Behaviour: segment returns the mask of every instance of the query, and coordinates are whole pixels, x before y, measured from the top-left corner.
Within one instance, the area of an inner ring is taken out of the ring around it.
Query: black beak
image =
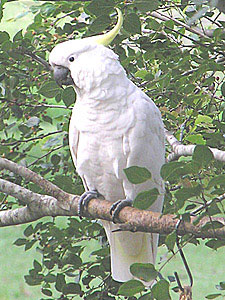
[[[69,69],[66,68],[61,66],[55,65],[53,68],[53,70],[54,78],[57,84],[61,87],[64,85],[68,86],[69,85],[74,85],[74,83],[71,76]]]

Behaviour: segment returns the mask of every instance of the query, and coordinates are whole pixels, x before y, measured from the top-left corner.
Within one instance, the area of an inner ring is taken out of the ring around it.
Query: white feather
[[[87,190],[97,189],[107,200],[113,202],[127,197],[133,199],[141,191],[155,187],[159,189],[160,195],[150,209],[154,211],[161,211],[163,202],[164,185],[160,176],[160,169],[164,161],[164,129],[159,110],[149,98],[127,78],[126,74],[119,62],[117,56],[110,49],[94,44],[88,45],[84,43],[82,52],[82,45],[75,41],[69,41],[57,46],[50,60],[53,65],[57,63],[69,68],[74,81],[77,98],[73,111],[70,123],[69,136],[70,149],[77,172],[82,178]],[[105,221],[103,223],[110,244],[111,254],[112,275],[115,280],[126,281],[133,277],[129,269],[131,264],[137,262],[150,262],[154,264],[157,250],[158,234],[153,234],[122,232],[112,233],[119,226]],[[148,168],[152,175],[152,179],[142,184],[135,185],[130,183],[124,174],[123,169],[134,165]],[[68,59],[73,53],[77,56],[73,63],[68,63]],[[66,57],[65,52],[68,52]]]

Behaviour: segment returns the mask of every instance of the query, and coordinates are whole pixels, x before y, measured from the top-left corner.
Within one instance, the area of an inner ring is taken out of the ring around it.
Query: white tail
[[[119,232],[111,232],[114,230],[118,229],[119,226],[107,221],[102,221],[104,227],[110,244],[111,263],[112,275],[113,279],[120,282],[125,282],[135,277],[130,273],[130,266],[134,263],[155,263],[158,241],[158,234],[147,233],[143,233]],[[152,281],[144,284],[148,286],[152,284]]]

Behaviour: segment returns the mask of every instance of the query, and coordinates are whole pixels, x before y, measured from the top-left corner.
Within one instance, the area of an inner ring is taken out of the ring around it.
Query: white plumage
[[[96,190],[112,203],[120,199],[128,198],[133,200],[140,191],[146,190],[157,187],[161,194],[149,210],[160,212],[162,208],[164,188],[163,182],[160,176],[160,169],[164,161],[164,129],[160,113],[154,102],[129,80],[123,68],[118,61],[118,56],[111,50],[102,45],[97,44],[95,40],[91,38],[81,40],[67,41],[56,46],[50,54],[50,62],[53,68],[62,67],[70,70],[77,96],[76,102],[71,117],[69,131],[69,141],[72,157],[78,173],[82,178],[86,191]],[[110,244],[112,275],[115,280],[124,282],[132,278],[130,271],[130,265],[135,262],[154,263],[157,249],[158,235],[154,234],[122,232],[111,232],[119,226],[108,221],[102,221]],[[140,166],[145,167],[152,173],[152,179],[142,184],[132,185],[127,179],[123,170],[131,166]]]

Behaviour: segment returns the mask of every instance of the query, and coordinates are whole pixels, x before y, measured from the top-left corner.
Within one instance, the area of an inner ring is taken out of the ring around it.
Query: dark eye
[[[74,57],[70,57],[69,60],[71,62],[73,62],[74,61]]]

